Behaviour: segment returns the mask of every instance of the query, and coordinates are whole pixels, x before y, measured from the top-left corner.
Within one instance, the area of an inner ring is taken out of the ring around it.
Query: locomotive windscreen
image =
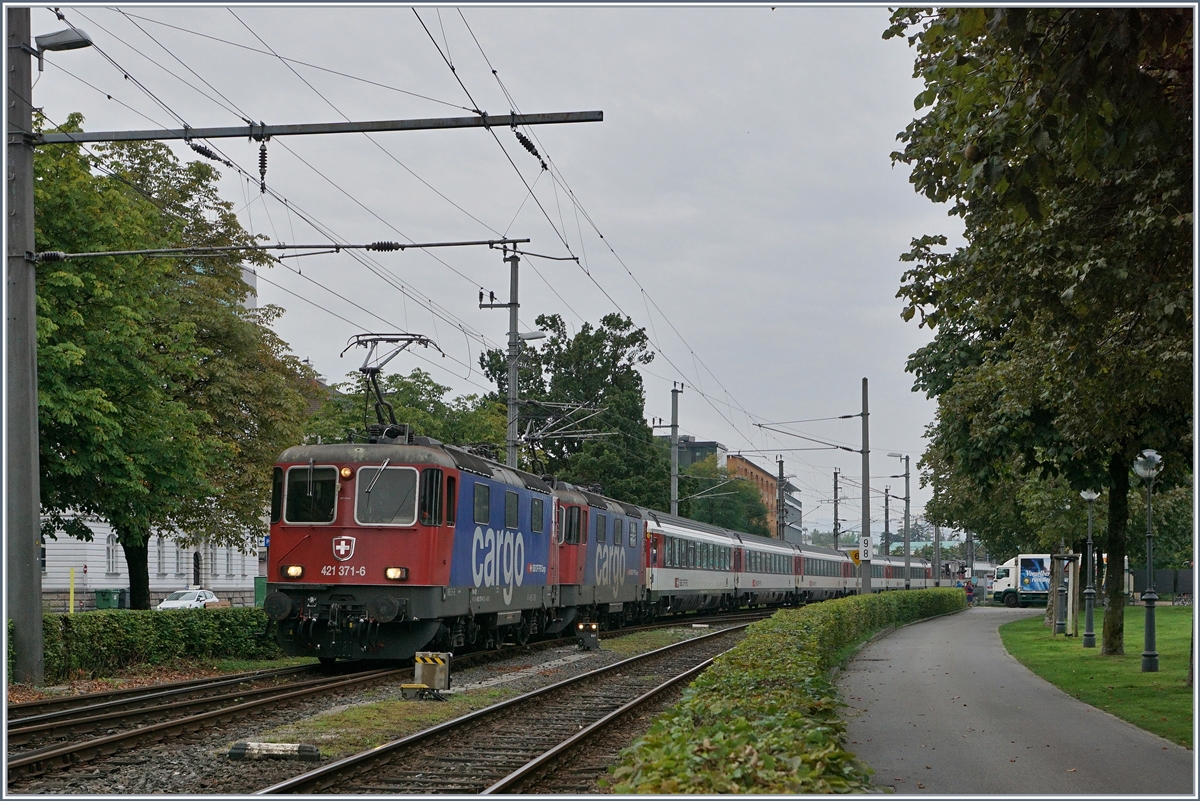
[[[292,467],[288,472],[286,499],[286,521],[292,523],[330,523],[334,519],[337,479],[337,469],[333,467]]]
[[[384,469],[381,476],[379,468],[364,467],[360,469],[357,481],[358,493],[356,511],[357,520],[361,524],[412,525],[416,519],[416,496],[417,474],[414,469],[406,467]]]

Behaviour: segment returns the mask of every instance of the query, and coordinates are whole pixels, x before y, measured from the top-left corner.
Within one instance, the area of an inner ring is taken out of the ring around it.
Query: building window
[[[160,534],[156,537],[157,547],[157,574],[160,578],[165,577],[165,553],[164,555],[165,545],[164,536]]]
[[[184,577],[185,573],[184,550],[178,542],[174,542],[175,556],[175,577],[180,578]]]
[[[40,569],[43,574],[47,572],[46,549],[45,539],[43,535],[39,535],[38,539],[40,555],[39,554]]]
[[[211,575],[218,578],[219,574],[216,555],[216,544],[212,542],[208,542],[208,558]]]
[[[106,543],[106,571],[107,575],[114,576],[118,575],[117,537],[110,533],[107,538]]]
[[[226,574],[227,578],[234,578],[233,561],[233,550],[231,546],[226,546],[225,563],[226,561]]]

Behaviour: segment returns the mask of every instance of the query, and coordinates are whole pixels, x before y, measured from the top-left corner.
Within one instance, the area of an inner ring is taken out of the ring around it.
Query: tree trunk
[[[1057,617],[1057,610],[1059,598],[1058,590],[1062,577],[1061,560],[1052,558],[1050,568],[1050,587],[1047,600],[1046,610],[1043,621],[1043,627],[1054,627]],[[1062,549],[1053,547],[1049,550],[1055,551]]]
[[[130,609],[141,610],[150,610],[148,559],[148,539],[145,535],[139,536],[123,530],[120,534],[121,544],[129,571],[129,595]],[[135,544],[125,541],[136,539],[141,540]]]
[[[1101,655],[1124,655],[1124,611],[1126,600],[1124,563],[1127,549],[1129,475],[1130,465],[1122,454],[1112,454],[1109,465],[1110,492],[1108,498],[1108,521],[1105,547],[1107,551],[1107,566],[1104,596],[1107,602],[1103,622]]]

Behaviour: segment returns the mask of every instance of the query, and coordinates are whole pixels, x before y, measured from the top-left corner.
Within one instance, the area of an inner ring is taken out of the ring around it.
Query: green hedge
[[[157,611],[107,610],[76,614],[44,614],[44,677],[47,683],[109,675],[123,668],[138,664],[159,664],[182,658],[227,658],[268,659],[281,655],[274,640],[259,637],[266,627],[266,616],[260,607]],[[12,623],[9,619],[9,675],[12,675]]]
[[[613,774],[615,793],[760,793],[775,794],[861,792],[869,788],[869,770],[844,748],[844,724],[839,717],[840,702],[829,674],[840,654],[885,626],[903,624],[966,608],[962,589],[945,588],[851,597],[778,612],[771,618],[751,625],[743,642],[721,657],[687,689],[679,703],[657,719],[645,736],[623,752]]]

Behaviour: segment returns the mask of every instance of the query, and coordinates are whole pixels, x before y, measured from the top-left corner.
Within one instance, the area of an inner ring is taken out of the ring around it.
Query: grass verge
[[[1141,673],[1141,656],[1144,638],[1144,607],[1126,607],[1124,617],[1126,655],[1100,656],[1102,616],[1097,609],[1095,625],[1097,648],[1081,648],[1081,637],[1052,636],[1051,629],[1043,627],[1041,616],[1013,622],[1000,627],[1001,638],[1007,651],[1036,674],[1077,699],[1187,748],[1193,748],[1193,689],[1185,684],[1192,641],[1192,607],[1159,606],[1156,610],[1156,647],[1159,654],[1159,672]]]

